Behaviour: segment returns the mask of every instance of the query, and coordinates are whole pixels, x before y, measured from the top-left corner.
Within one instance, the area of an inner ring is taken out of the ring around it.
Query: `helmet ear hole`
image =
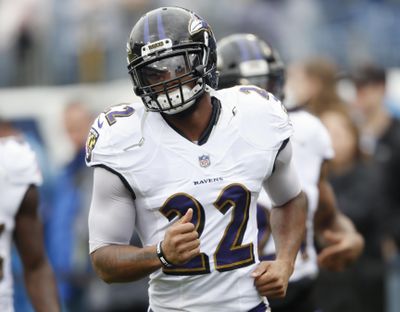
[[[232,69],[238,66],[237,63],[233,63],[233,62],[229,64],[228,67],[230,69]]]

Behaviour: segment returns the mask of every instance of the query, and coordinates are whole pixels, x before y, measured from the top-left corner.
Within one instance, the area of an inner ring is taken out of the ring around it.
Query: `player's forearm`
[[[329,227],[326,229],[328,229],[334,232],[349,233],[356,233],[357,231],[350,219],[347,216],[340,212],[338,212],[335,216]]]
[[[61,311],[57,289],[57,288],[54,276],[50,266],[46,260],[43,263],[34,268],[30,269],[25,269],[24,274],[26,286],[28,293],[35,311],[42,312],[53,312]]]
[[[328,229],[332,229],[338,225],[338,218],[339,212],[336,201],[335,195],[331,185],[325,179],[321,179],[318,186],[319,188],[319,198],[318,207],[314,217],[314,225],[315,231],[317,235],[322,231]]]
[[[333,221],[328,229],[336,233],[340,233],[347,236],[348,239],[351,239],[353,248],[360,251],[364,248],[364,240],[361,234],[358,232],[353,223],[347,216],[340,212],[338,212],[335,217]]]
[[[271,227],[276,249],[276,259],[290,262],[291,265],[293,265],[302,240],[304,236],[307,211],[306,204],[306,195],[302,192],[287,203],[279,207],[276,207],[271,210]]]
[[[107,283],[122,282],[129,282],[141,279],[147,276],[153,272],[161,268],[161,263],[156,253],[156,247],[152,246],[143,248],[133,246],[111,245],[99,249],[92,253],[91,257],[93,265],[98,275]]]
[[[319,204],[314,220],[314,225],[317,236],[320,232],[328,229],[334,232],[353,233],[357,232],[352,222],[349,218],[339,211],[339,209],[337,206],[335,195],[331,185],[325,180],[319,182],[319,190],[320,194],[319,199]]]

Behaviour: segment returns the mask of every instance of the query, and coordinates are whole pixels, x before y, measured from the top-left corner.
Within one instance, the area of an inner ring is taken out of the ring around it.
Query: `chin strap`
[[[191,107],[196,101],[197,96],[199,92],[205,92],[206,86],[203,79],[199,78],[196,82],[192,89],[186,85],[180,87],[183,93],[183,97],[179,98],[180,102],[185,101],[189,98],[191,98],[191,100],[183,104],[173,103],[173,105],[178,105],[163,111],[163,113],[170,115],[176,114],[184,111]],[[168,96],[172,96],[171,101],[174,102],[174,97],[176,94],[180,94],[180,90],[176,90],[168,95]],[[167,95],[163,94],[163,95],[158,96],[157,101],[163,100],[165,103],[165,98]]]

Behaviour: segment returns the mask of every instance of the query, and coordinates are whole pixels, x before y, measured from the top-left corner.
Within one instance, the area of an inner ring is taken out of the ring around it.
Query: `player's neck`
[[[209,93],[205,93],[201,98],[192,111],[188,114],[164,115],[164,117],[168,123],[169,123],[181,133],[189,140],[193,142],[197,142],[200,138],[203,133],[208,126],[212,113],[212,107],[211,98]]]

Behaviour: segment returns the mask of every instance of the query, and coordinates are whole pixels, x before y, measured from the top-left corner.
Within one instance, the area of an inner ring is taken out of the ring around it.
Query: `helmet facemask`
[[[206,70],[209,54],[209,50],[203,43],[191,43],[172,46],[167,38],[164,42],[164,49],[159,49],[154,52],[148,53],[148,49],[145,45],[142,49],[142,56],[130,63],[128,67],[131,76],[135,87],[135,93],[141,97],[147,110],[169,114],[175,114],[187,109],[194,104],[199,97],[201,97],[206,90],[205,77],[209,74],[210,70]],[[158,43],[152,43],[153,47]]]

